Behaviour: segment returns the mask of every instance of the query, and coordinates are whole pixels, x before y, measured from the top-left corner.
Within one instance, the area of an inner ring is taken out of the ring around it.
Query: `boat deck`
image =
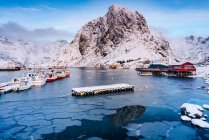
[[[107,85],[95,86],[87,87],[73,88],[72,91],[72,95],[75,96],[79,96],[94,95],[108,93],[112,93],[126,91],[134,91],[134,87],[133,85],[125,84],[113,84],[111,85]]]

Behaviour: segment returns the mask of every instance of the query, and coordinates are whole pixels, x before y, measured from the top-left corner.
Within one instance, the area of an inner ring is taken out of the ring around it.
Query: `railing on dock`
[[[113,84],[111,85],[105,85],[97,86],[87,87],[73,88],[72,91],[72,95],[75,96],[79,96],[94,95],[108,93],[112,93],[126,91],[134,91],[134,87],[133,85],[125,84]]]

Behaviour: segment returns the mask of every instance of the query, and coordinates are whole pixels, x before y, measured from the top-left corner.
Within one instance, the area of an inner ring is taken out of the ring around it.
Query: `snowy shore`
[[[205,65],[207,66],[200,66],[196,67],[197,71],[195,78],[196,77],[206,78],[209,79],[209,65]]]

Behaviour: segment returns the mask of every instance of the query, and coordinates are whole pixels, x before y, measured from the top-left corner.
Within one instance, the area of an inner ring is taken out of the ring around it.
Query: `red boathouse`
[[[194,65],[195,64],[193,64],[189,62],[186,62],[180,65],[169,65],[168,68],[168,74],[171,75],[177,76],[180,77],[187,77],[193,75],[197,74],[196,73],[196,69]]]
[[[146,73],[148,72],[153,74],[154,75],[165,75],[165,72],[167,76],[185,77],[191,76],[196,74],[196,69],[194,65],[195,64],[193,64],[189,62],[185,62],[185,63],[178,65],[180,64],[172,65],[167,65],[169,66],[158,64],[152,64],[147,68],[136,68],[136,71],[140,74]]]

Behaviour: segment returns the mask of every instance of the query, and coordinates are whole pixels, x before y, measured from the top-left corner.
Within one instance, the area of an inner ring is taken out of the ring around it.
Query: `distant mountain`
[[[53,42],[41,45],[35,45],[34,43],[30,42],[26,42],[22,40],[19,40],[14,42],[10,41],[5,37],[0,37],[0,61],[2,64],[6,62],[13,62],[24,65],[28,65],[41,64],[50,63],[54,61],[56,61],[57,57],[64,53],[66,47],[70,45],[69,44],[68,42],[64,40],[60,40]]]
[[[165,40],[163,36],[155,31],[154,32],[150,30],[144,17],[136,11],[133,11],[116,5],[112,5],[104,16],[94,20],[88,23],[82,27],[73,40],[67,50],[66,54],[62,55],[56,63],[62,64],[66,63],[70,64],[74,66],[93,66],[100,63],[112,63],[120,61],[127,62],[136,62],[142,60],[158,60],[162,59],[166,60],[171,59],[175,59],[169,46],[169,42]]]
[[[182,60],[189,61],[193,62],[197,64],[209,64],[209,37],[205,38],[201,37],[189,36],[189,37],[177,39],[171,39],[170,41],[170,45],[173,52],[176,56],[177,57]]]

